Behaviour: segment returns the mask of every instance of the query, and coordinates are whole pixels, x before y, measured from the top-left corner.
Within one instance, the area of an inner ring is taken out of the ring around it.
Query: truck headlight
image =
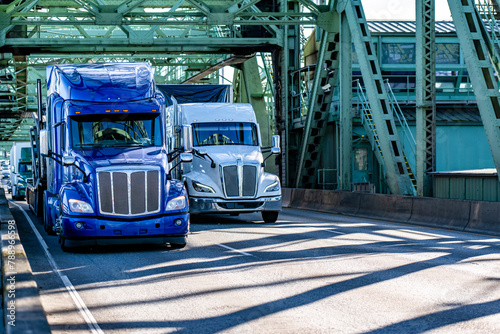
[[[211,187],[195,181],[192,181],[192,185],[195,191],[199,192],[214,193],[215,193],[214,189]]]
[[[94,211],[92,207],[89,203],[82,201],[74,199],[69,199],[69,207],[72,212],[87,213],[93,213]]]
[[[278,180],[269,185],[265,188],[265,192],[270,192],[279,191],[280,189],[280,185]]]
[[[178,210],[186,208],[186,201],[185,196],[179,196],[175,198],[170,200],[167,204],[167,210],[171,211],[172,210]]]

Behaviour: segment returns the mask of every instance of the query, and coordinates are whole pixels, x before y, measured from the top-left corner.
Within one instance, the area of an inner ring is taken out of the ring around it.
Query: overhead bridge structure
[[[155,68],[156,83],[164,84],[233,83],[234,102],[250,102],[257,111],[265,146],[275,133],[281,136],[282,154],[266,167],[278,172],[283,185],[290,188],[360,190],[411,196],[433,196],[433,173],[441,169],[441,156],[452,153],[436,150],[452,137],[438,137],[441,115],[472,115],[484,135],[479,152],[487,157],[475,159],[479,168],[500,168],[500,132],[499,51],[498,0],[448,0],[453,22],[435,23],[435,0],[416,0],[416,21],[395,23],[368,22],[361,0],[314,1],[310,0],[166,0],[13,0],[0,3],[0,151],[7,151],[14,141],[28,141],[34,113],[37,109],[35,84],[38,79],[45,83],[45,67],[50,64],[149,61]]]

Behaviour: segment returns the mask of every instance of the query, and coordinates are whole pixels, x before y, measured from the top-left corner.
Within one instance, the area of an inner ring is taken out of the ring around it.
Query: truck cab
[[[262,143],[259,126],[256,120],[255,113],[250,104],[236,103],[189,103],[176,105],[169,107],[170,124],[187,124],[192,126],[194,155],[192,163],[183,164],[181,177],[188,190],[191,214],[226,213],[232,215],[237,215],[241,213],[260,212],[265,222],[275,222],[282,207],[281,190],[279,178],[275,175],[264,171],[265,161],[270,155],[280,153],[278,136],[273,136],[273,147],[262,147]]]
[[[63,249],[79,246],[146,243],[167,244],[175,248],[181,248],[186,245],[189,228],[189,218],[187,193],[182,182],[170,178],[169,157],[164,129],[165,107],[163,94],[155,90],[151,65],[146,63],[86,64],[48,66],[48,97],[45,123],[40,132],[41,163],[44,167],[43,182],[34,182],[45,185],[32,191],[43,191],[42,207],[45,229],[50,234],[58,234]],[[184,161],[190,161],[189,156],[184,155]]]
[[[31,146],[30,142],[14,142],[10,152],[10,169],[11,167],[10,179],[12,198],[15,200],[20,200],[24,198],[28,180],[32,179],[32,169]]]

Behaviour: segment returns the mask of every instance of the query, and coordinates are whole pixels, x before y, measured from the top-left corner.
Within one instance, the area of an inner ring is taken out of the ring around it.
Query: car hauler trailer
[[[265,222],[275,222],[282,208],[282,202],[280,182],[276,175],[264,172],[264,161],[273,154],[279,154],[279,136],[272,136],[272,147],[261,147],[261,139],[259,126],[256,120],[255,113],[250,104],[236,103],[195,103],[179,104],[175,103],[167,108],[167,125],[172,136],[182,126],[188,125],[192,126],[194,158],[191,164],[182,164],[182,171],[177,171],[176,177],[181,178],[187,187],[189,196],[191,214],[227,213],[233,215],[237,215],[241,213],[260,212]],[[264,159],[263,153],[270,153]],[[180,137],[175,145],[179,146]]]
[[[41,111],[41,98],[39,93],[39,110],[36,127],[32,128],[32,141],[35,173],[33,184],[28,187],[30,209],[36,214],[42,215],[46,232],[59,234],[62,249],[75,246],[126,243],[168,243],[173,247],[181,248],[186,244],[189,227],[188,198],[183,183],[170,178],[168,157],[173,157],[173,152],[168,152],[164,128],[165,106],[163,94],[156,90],[151,64],[146,63],[108,63],[102,64],[85,64],[55,65],[47,67],[47,99],[45,116]],[[192,155],[188,152],[191,144],[185,141],[185,148],[172,147],[183,162],[192,160]],[[189,127],[184,127],[185,139],[191,138]]]

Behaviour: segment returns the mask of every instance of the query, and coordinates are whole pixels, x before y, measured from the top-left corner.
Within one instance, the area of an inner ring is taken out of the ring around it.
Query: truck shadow
[[[244,213],[237,216],[232,216],[228,214],[205,214],[207,215],[199,214],[190,216],[190,220],[191,224],[204,225],[239,225],[243,224],[270,225],[274,225],[278,223],[265,223],[261,217],[260,213]],[[279,216],[278,219],[279,222]]]

